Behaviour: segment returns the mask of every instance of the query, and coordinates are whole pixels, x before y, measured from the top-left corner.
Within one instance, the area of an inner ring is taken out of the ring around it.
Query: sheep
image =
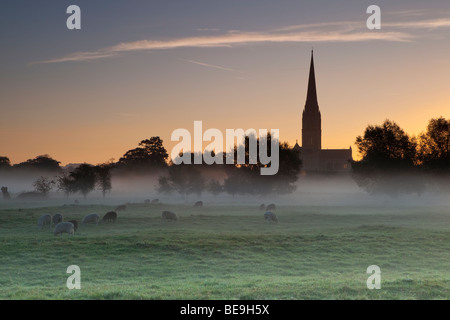
[[[92,223],[96,223],[94,224],[98,225],[99,217],[95,212],[84,217],[81,223],[83,224]]]
[[[46,214],[39,217],[38,221],[38,225],[39,229],[41,229],[45,226],[46,226],[50,227],[51,225],[52,218],[50,214]]]
[[[275,204],[271,203],[273,204],[269,204],[266,209],[268,211],[275,211],[276,209],[276,208]]]
[[[117,218],[117,213],[113,211],[109,211],[111,212],[107,212],[104,216],[102,220],[106,222],[111,222],[115,223],[115,221]]]
[[[266,208],[265,204],[261,204],[259,207],[259,210],[265,210]]]
[[[203,207],[203,202],[201,201],[197,201],[196,203],[195,201],[194,207]]]
[[[125,211],[127,209],[126,206],[127,205],[120,205],[116,207],[115,210],[116,211]]]
[[[52,218],[52,222],[55,226],[56,225],[61,222],[63,222],[63,218],[61,214],[55,214]]]
[[[61,234],[65,232],[69,234],[74,234],[74,227],[73,223],[69,222],[62,222],[57,224],[54,230],[54,234],[55,236],[59,234]]]
[[[266,221],[270,223],[272,221],[277,223],[278,221],[278,219],[275,213],[268,211],[264,213],[265,222]]]
[[[76,220],[69,220],[68,222],[72,223],[74,226],[74,231],[77,231],[78,227],[78,221]]]
[[[173,220],[177,221],[178,220],[178,216],[174,213],[169,211],[163,211],[162,214],[162,219],[167,220]]]

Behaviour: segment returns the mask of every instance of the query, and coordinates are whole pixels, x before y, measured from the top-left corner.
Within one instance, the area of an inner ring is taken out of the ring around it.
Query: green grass
[[[51,229],[37,230],[37,218],[44,213],[62,213],[65,220],[74,219],[81,220],[85,214],[96,212],[101,216],[114,207],[102,206],[69,206],[0,210],[0,299],[448,299],[450,295],[450,216],[449,209],[353,207],[277,207],[280,224],[266,224],[258,207],[245,206],[207,205],[201,209],[185,206],[131,204],[126,211],[120,212],[116,224],[81,225],[75,235],[54,236]],[[81,268],[81,290],[66,289],[67,267],[74,264]],[[376,264],[381,268],[381,290],[368,290],[366,284],[368,266]],[[170,210],[179,214],[180,220],[176,222],[161,221],[161,210]]]

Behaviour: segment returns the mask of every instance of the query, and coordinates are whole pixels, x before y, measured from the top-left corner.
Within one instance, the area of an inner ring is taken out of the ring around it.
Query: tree
[[[51,180],[47,177],[45,177],[41,176],[41,177],[34,181],[33,185],[35,188],[36,192],[40,193],[45,197],[47,197],[49,194],[55,183],[55,181]]]
[[[389,120],[387,120],[380,126],[374,126],[370,125],[365,129],[364,137],[358,136],[356,139],[356,144],[359,152],[364,159],[373,161],[377,163],[383,163],[388,165],[388,167],[394,167],[398,166],[403,167],[407,164],[413,165],[416,153],[416,142],[407,135],[396,123]]]
[[[36,157],[37,158],[27,160],[27,161],[14,165],[14,168],[19,169],[32,170],[36,170],[50,172],[60,172],[61,170],[60,166],[60,162],[55,160],[48,155],[46,153],[45,155],[41,155]]]
[[[174,190],[174,189],[170,182],[169,177],[165,176],[160,176],[158,179],[158,184],[156,189],[159,194],[171,194]]]
[[[206,186],[207,191],[216,196],[218,195],[224,191],[224,186],[218,181],[214,179],[213,179],[209,181],[208,182]]]
[[[427,127],[427,131],[419,136],[418,158],[418,162],[421,166],[423,171],[427,176],[428,186],[436,191],[450,191],[450,121],[442,117],[441,117],[436,119],[431,119]]]
[[[427,127],[427,131],[419,136],[418,160],[425,170],[437,173],[450,173],[450,120],[441,117],[436,119],[431,119]]]
[[[169,193],[173,191],[177,192],[184,197],[190,194],[196,194],[200,196],[204,190],[206,185],[204,177],[203,177],[200,169],[196,165],[182,164],[177,165],[172,163],[168,168],[168,176],[166,177],[163,176],[158,179],[158,185],[157,190],[161,193]]]
[[[224,182],[224,190],[232,195],[239,194],[267,195],[270,194],[286,194],[295,191],[296,187],[296,183],[301,167],[301,161],[297,152],[291,148],[286,142],[282,143],[276,142],[278,144],[279,160],[279,169],[277,173],[273,175],[261,175],[261,168],[269,166],[269,164],[263,164],[259,156],[260,140],[264,138],[267,142],[268,153],[271,154],[272,137],[270,134],[256,139],[258,154],[256,161],[250,161],[250,138],[246,137],[241,145],[235,146],[234,151],[235,166],[226,167],[227,177]],[[245,164],[237,164],[237,153],[240,148],[245,148]],[[250,162],[256,162],[254,165]]]
[[[58,190],[62,191],[65,195],[68,198],[71,193],[75,193],[77,191],[75,187],[75,182],[74,178],[70,176],[66,173],[60,174],[62,175],[57,176],[56,182]]]
[[[160,137],[156,136],[149,139],[143,140],[139,143],[139,147],[128,151],[119,159],[118,164],[119,167],[129,169],[141,171],[151,169],[166,167],[167,165],[166,161],[168,158],[168,154],[166,150],[163,145],[163,141]]]
[[[224,191],[230,194],[234,197],[238,194],[245,194],[250,193],[248,177],[247,177],[245,172],[240,172],[245,170],[234,166],[230,167],[226,167],[227,177],[224,181],[223,187]]]
[[[73,188],[76,192],[80,192],[86,199],[87,194],[94,190],[96,183],[96,171],[94,166],[85,163],[77,167],[74,171],[70,173],[69,177],[73,180]]]
[[[353,161],[352,166],[352,175],[358,185],[371,193],[386,193],[395,196],[401,193],[407,193],[416,192],[420,194],[424,191],[425,186],[419,179],[417,167],[415,167],[417,142],[411,138],[394,122],[387,120],[380,126],[374,126],[370,125],[365,129],[364,136],[357,136],[356,143],[359,152],[362,157],[361,161]]]
[[[103,198],[105,198],[107,192],[111,190],[112,189],[111,178],[111,172],[112,164],[110,163],[105,163],[95,167],[96,179],[98,188],[102,191]]]
[[[9,158],[4,156],[0,156],[0,170],[5,169],[10,169],[11,167],[10,159]]]

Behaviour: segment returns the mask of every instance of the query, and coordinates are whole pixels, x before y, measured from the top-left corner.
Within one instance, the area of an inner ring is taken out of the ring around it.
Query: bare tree
[[[34,185],[36,191],[40,193],[46,197],[50,194],[49,193],[52,189],[55,183],[55,181],[51,180],[47,177],[44,177],[42,176],[36,180],[33,184],[33,187]]]

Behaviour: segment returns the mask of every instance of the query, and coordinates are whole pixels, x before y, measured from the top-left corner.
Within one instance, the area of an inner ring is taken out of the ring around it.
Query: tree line
[[[107,163],[97,165],[83,164],[68,172],[62,170],[59,162],[45,154],[18,164],[12,165],[7,157],[0,157],[0,172],[46,172],[48,176],[41,176],[34,183],[35,190],[45,195],[55,188],[68,196],[79,192],[85,197],[95,189],[101,190],[103,197],[111,190],[111,175],[150,175],[156,177],[158,181],[156,188],[159,193],[166,194],[176,193],[184,197],[193,194],[200,196],[204,191],[216,195],[226,193],[233,195],[253,195],[286,194],[295,191],[298,177],[301,170],[301,162],[298,152],[294,151],[286,142],[279,143],[279,172],[272,176],[260,176],[261,162],[258,157],[255,165],[249,159],[249,137],[245,138],[240,145],[235,145],[233,150],[235,163],[231,165],[205,164],[192,165],[186,164],[175,165],[172,160],[168,161],[168,154],[160,137],[156,136],[141,141],[136,148],[129,150],[116,162],[111,161]],[[450,191],[450,120],[441,117],[430,120],[425,132],[415,137],[409,135],[394,122],[387,119],[382,125],[369,125],[361,136],[356,137],[355,143],[362,159],[351,162],[351,175],[358,185],[369,193],[383,193],[395,196],[402,193],[414,193],[421,194],[427,190],[434,191]],[[245,164],[236,163],[238,148],[245,148]],[[270,147],[271,135],[260,139],[267,139]],[[259,138],[256,145],[259,151]]]
[[[0,171],[21,172],[46,172],[47,176],[40,176],[34,183],[35,191],[47,196],[51,190],[56,189],[68,197],[72,194],[79,193],[85,197],[96,188],[102,191],[104,197],[111,189],[111,175],[147,175],[157,177],[158,183],[156,187],[157,191],[162,194],[168,194],[177,193],[184,197],[194,193],[199,196],[204,192],[209,192],[214,195],[222,193],[227,193],[234,196],[238,194],[264,195],[273,193],[282,194],[293,192],[296,188],[295,183],[301,168],[301,162],[296,151],[292,150],[287,143],[279,143],[280,164],[278,173],[273,176],[260,176],[260,169],[263,165],[258,157],[256,164],[249,164],[249,137],[245,138],[241,145],[235,145],[233,152],[235,153],[235,163],[230,165],[208,165],[204,163],[197,165],[191,165],[185,164],[175,165],[172,160],[168,162],[168,154],[160,137],[156,136],[141,141],[136,148],[129,150],[116,162],[110,162],[94,166],[86,163],[78,166],[70,172],[63,171],[59,162],[53,159],[48,155],[43,155],[12,166],[7,157],[0,157]],[[240,164],[236,163],[238,148],[245,147],[246,164]],[[268,139],[269,153],[270,155],[270,135],[262,139]],[[259,139],[256,139],[257,147],[259,152]],[[55,178],[48,178],[51,174]],[[211,151],[213,157],[215,151]],[[194,157],[193,152],[189,156]],[[222,154],[225,160],[226,154]]]
[[[387,120],[381,125],[369,125],[365,130],[363,135],[356,138],[356,145],[361,156],[361,160],[352,162],[352,176],[358,185],[370,193],[383,193],[395,196],[404,193],[414,193],[421,194],[428,190],[435,192],[443,191],[447,193],[450,189],[450,120],[440,117],[429,120],[426,130],[416,137],[408,135],[400,126],[393,121]]]

